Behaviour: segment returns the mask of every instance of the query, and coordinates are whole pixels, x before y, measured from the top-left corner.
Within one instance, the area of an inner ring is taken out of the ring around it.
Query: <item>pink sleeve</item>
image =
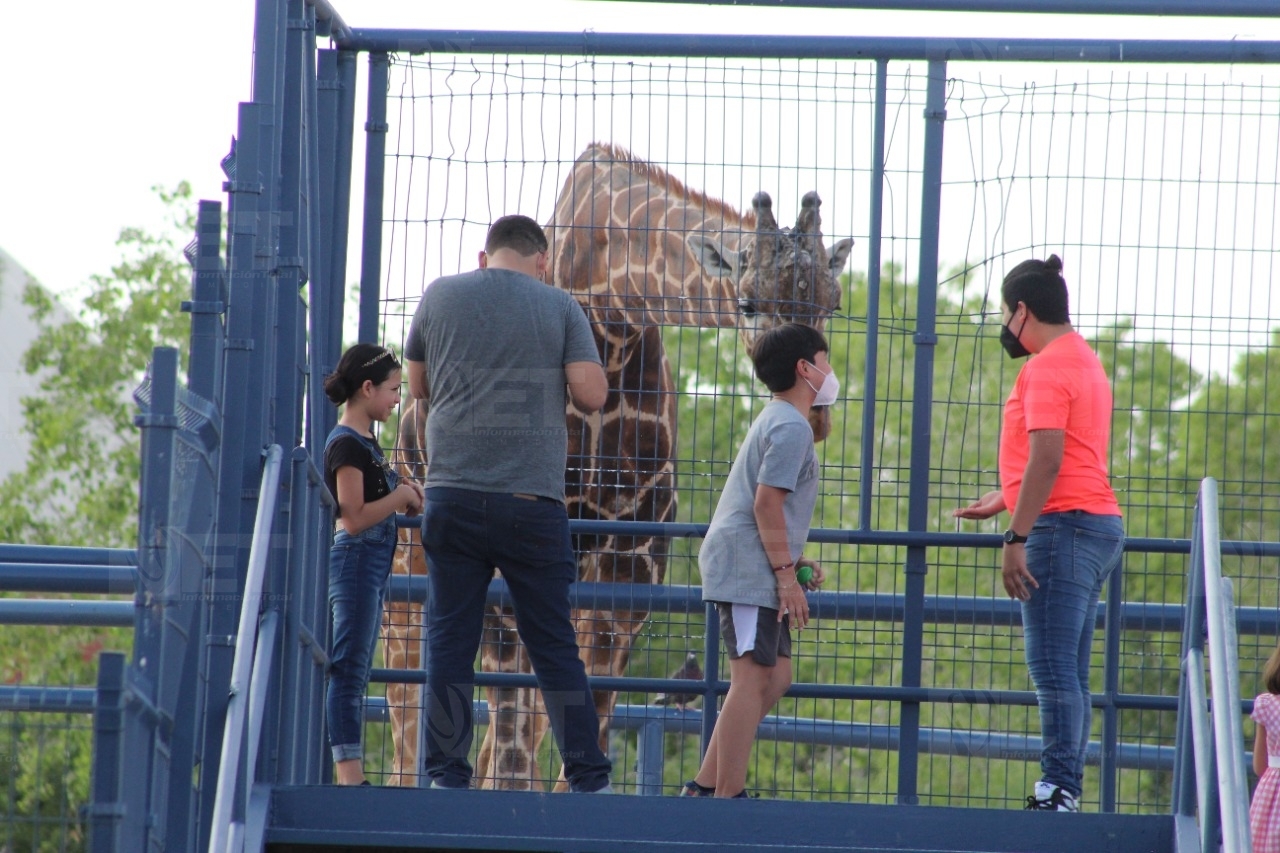
[[[1067,429],[1072,399],[1076,389],[1072,388],[1067,380],[1069,375],[1057,361],[1038,364],[1037,359],[1033,359],[1025,366],[1028,377],[1022,398],[1027,431]]]
[[[1273,732],[1280,734],[1280,701],[1276,695],[1265,693],[1258,696],[1255,700],[1251,718],[1266,728],[1269,734]]]

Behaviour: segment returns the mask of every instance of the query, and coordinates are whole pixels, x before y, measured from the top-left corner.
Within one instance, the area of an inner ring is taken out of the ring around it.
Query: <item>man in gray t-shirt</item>
[[[525,272],[496,266],[482,255],[487,268],[436,280],[425,291],[411,324],[405,351],[412,391],[414,364],[423,364],[429,408],[427,439],[430,462],[425,486],[448,486],[484,492],[525,493],[563,501],[567,445],[566,392],[580,376],[604,381],[591,328],[579,304],[566,292],[547,285]]]
[[[503,574],[515,605],[517,628],[531,659],[571,790],[587,793],[608,789],[611,764],[598,745],[598,719],[570,617],[568,589],[577,576],[563,496],[567,448],[566,399],[586,413],[603,407],[608,389],[590,326],[580,306],[566,293],[545,284],[548,242],[539,224],[525,216],[505,216],[491,226],[477,272],[438,279],[427,287],[410,328],[405,354],[411,396],[429,403],[427,423],[428,465],[421,536],[429,568],[425,770],[433,787],[462,788],[470,785],[474,662],[481,636],[485,593],[496,566]]]

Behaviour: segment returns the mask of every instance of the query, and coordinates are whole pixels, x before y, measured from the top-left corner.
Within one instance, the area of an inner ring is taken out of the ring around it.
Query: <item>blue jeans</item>
[[[468,787],[473,771],[468,759],[473,739],[474,661],[481,641],[486,595],[495,567],[501,571],[510,591],[519,635],[529,655],[572,791],[591,792],[608,785],[611,763],[598,746],[599,722],[570,616],[569,586],[577,577],[565,506],[549,499],[530,500],[510,495],[441,487],[427,488],[421,536],[429,566],[428,639],[425,772],[436,783],[452,788]]]
[[[1078,511],[1041,514],[1033,526],[1026,547],[1027,567],[1040,586],[1031,589],[1031,598],[1021,604],[1026,660],[1036,689],[1042,730],[1041,779],[1075,796],[1080,797],[1092,716],[1089,680],[1092,640],[1101,586],[1121,561],[1124,538],[1121,517],[1096,515]]]
[[[329,561],[329,596],[332,624],[332,645],[326,705],[328,733],[334,762],[361,758],[365,696],[396,544],[396,519],[392,516],[352,537],[343,530],[336,534]]]

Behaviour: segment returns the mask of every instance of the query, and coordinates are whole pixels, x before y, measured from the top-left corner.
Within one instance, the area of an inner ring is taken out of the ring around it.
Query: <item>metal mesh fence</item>
[[[422,289],[437,276],[470,270],[491,220],[514,211],[563,226],[556,206],[577,155],[594,140],[622,146],[699,194],[726,201],[736,216],[762,188],[785,225],[807,191],[819,191],[825,243],[852,236],[856,244],[826,333],[843,392],[832,412],[833,434],[818,447],[822,478],[814,528],[906,530],[912,441],[929,440],[929,530],[961,530],[949,512],[994,486],[1001,406],[1018,368],[997,347],[999,280],[1019,260],[1056,253],[1065,259],[1074,323],[1102,356],[1116,390],[1111,467],[1130,537],[1187,537],[1199,478],[1219,478],[1225,539],[1278,540],[1277,464],[1265,452],[1280,404],[1269,380],[1278,340],[1271,333],[1280,127],[1280,79],[1257,68],[1205,69],[953,63],[948,68],[935,365],[929,425],[913,423],[925,91],[924,63],[892,63],[885,76],[881,269],[868,270],[877,65],[868,61],[461,56],[395,57],[390,79],[381,339],[400,347]],[[950,701],[954,691],[1029,691],[1020,630],[1009,617],[992,550],[931,548],[926,596],[966,603],[923,629],[923,682],[940,696],[921,707],[920,801],[945,805],[1017,806],[1038,776],[1039,726],[1034,706]],[[751,373],[743,335],[704,293],[657,324],[673,384],[649,391],[674,411],[674,513],[653,520],[708,522],[746,429],[768,397]],[[899,703],[888,699],[800,698],[782,700],[775,717],[786,725],[757,743],[749,785],[766,796],[892,803],[897,789]],[[878,596],[868,618],[817,621],[795,646],[796,684],[892,687],[902,683],[903,628],[889,604],[904,595],[901,546],[810,545],[831,575],[825,590]],[[1157,761],[1173,747],[1173,713],[1121,708],[1118,739],[1133,751],[1119,769],[1117,809],[1149,813],[1170,809],[1170,774]],[[1131,619],[1118,636],[1118,692],[1176,696],[1179,627]],[[705,645],[702,611],[635,617],[621,629],[636,634],[624,674],[664,678]],[[1181,604],[1187,560],[1176,553],[1129,553],[1123,568],[1124,602]],[[662,778],[668,793],[698,769],[700,703],[693,702],[684,722],[667,720]],[[1280,608],[1275,568],[1262,558],[1227,560],[1242,608]],[[641,732],[615,724],[610,737],[617,788],[636,790],[648,759]],[[665,585],[697,590],[696,537],[665,542]],[[1242,689],[1249,699],[1274,637],[1247,633],[1241,639]],[[367,753],[390,773],[394,746],[383,726],[372,726]],[[545,742],[538,754],[537,784],[551,784],[558,769]],[[1102,692],[1104,633],[1095,635],[1094,692]],[[413,609],[393,611],[390,621],[413,641]],[[655,696],[634,691],[617,696],[619,707],[650,706]],[[584,562],[617,544],[580,539]],[[1097,765],[1087,771],[1085,804],[1096,808]],[[587,305],[596,328],[608,329],[608,312]],[[598,456],[589,463],[604,471],[625,461]],[[395,645],[388,666],[405,665],[403,646]],[[724,233],[751,228],[729,215]]]
[[[4,793],[4,818],[0,836],[5,850],[69,853],[88,849],[82,808],[89,802],[90,765],[92,750],[92,718],[89,714],[5,710],[0,713],[0,788]]]

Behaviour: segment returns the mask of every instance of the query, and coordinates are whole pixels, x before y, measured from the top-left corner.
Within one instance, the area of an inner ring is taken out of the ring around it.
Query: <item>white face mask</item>
[[[820,388],[815,388],[806,378],[805,381],[815,393],[814,406],[831,406],[836,400],[840,389],[839,381],[833,371],[826,374]]]

